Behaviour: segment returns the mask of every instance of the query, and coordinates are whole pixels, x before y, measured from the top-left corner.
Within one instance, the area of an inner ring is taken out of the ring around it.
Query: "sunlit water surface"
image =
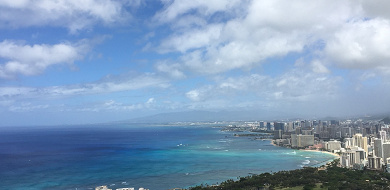
[[[272,146],[268,140],[255,140],[249,137],[233,137],[234,132],[222,132],[219,128],[208,126],[162,126],[124,125],[114,124],[116,125],[71,127],[34,128],[0,129],[0,189],[79,189],[92,189],[99,185],[107,185],[112,189],[124,187],[144,187],[153,190],[163,190],[178,187],[182,188],[202,184],[213,184],[230,179],[235,179],[239,176],[244,176],[266,172],[296,169],[305,166],[311,166],[320,165],[334,157],[328,154],[313,152],[296,151],[284,148]]]

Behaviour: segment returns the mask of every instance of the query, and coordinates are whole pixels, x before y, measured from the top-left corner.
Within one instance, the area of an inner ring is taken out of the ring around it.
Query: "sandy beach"
[[[305,151],[318,152],[332,155],[336,157],[335,159],[339,159],[340,157],[341,156],[335,153],[330,152],[326,151],[316,150],[309,149],[311,150],[307,149],[299,149],[297,150]],[[270,144],[274,146],[278,146],[278,145],[274,143],[274,140],[270,140]]]
[[[340,154],[339,156],[338,154],[326,151],[314,150],[301,149],[299,150],[306,151],[319,152],[329,154],[334,156],[338,158],[340,158]]]

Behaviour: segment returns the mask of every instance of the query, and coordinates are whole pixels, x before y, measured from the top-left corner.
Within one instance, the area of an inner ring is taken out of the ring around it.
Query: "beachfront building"
[[[341,147],[341,142],[336,140],[332,140],[334,141],[329,141],[324,143],[324,147],[326,150],[331,152],[340,151]]]
[[[297,138],[298,136],[297,144],[298,142],[298,147],[302,148],[304,147],[313,146],[314,144],[314,135],[298,135]]]
[[[293,147],[302,148],[315,145],[314,144],[314,135],[313,135],[291,134],[291,146]]]

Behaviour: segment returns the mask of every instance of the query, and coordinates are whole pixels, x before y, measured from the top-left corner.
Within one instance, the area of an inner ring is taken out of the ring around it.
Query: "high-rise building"
[[[284,134],[282,130],[274,130],[274,139],[282,139],[283,134]]]
[[[341,161],[341,166],[344,167],[349,168],[351,165],[349,161],[350,160],[350,156],[348,154],[344,154],[344,152],[341,156],[340,160],[341,159],[340,163]]]
[[[355,159],[355,163],[359,164],[363,163],[363,162],[365,159],[365,153],[363,149],[359,148],[356,150],[355,149],[356,154],[354,155],[356,155]]]
[[[375,139],[374,142],[374,155],[378,157],[383,158],[383,143],[381,139]]]
[[[298,139],[297,134],[291,134],[291,146],[294,147],[298,147]]]
[[[378,157],[377,158],[374,154],[374,156],[369,156],[368,159],[368,168],[374,170],[380,170],[382,167],[382,158]]]
[[[259,124],[259,128],[263,129],[264,127],[264,122],[262,120]]]
[[[284,123],[276,122],[274,122],[274,130],[277,131],[275,130],[280,130],[284,131],[285,129]]]
[[[314,145],[314,135],[313,135],[291,134],[291,146],[294,147],[303,148],[305,147]]]
[[[326,145],[325,148],[326,149],[329,151],[333,152],[335,150],[340,150],[341,148],[341,142],[336,140],[332,140],[334,141],[329,141],[324,144]]]
[[[301,148],[314,145],[314,135],[303,135],[299,134],[301,135],[297,135],[297,145],[300,149]]]
[[[356,162],[356,151],[351,150],[347,150],[347,151],[342,153],[342,158],[341,156],[342,161],[340,162],[342,162],[342,166],[349,168],[353,166]],[[343,164],[344,163],[346,164]]]
[[[387,157],[388,158],[390,158],[390,142],[385,142],[387,143],[382,143],[383,152],[383,156],[382,157],[385,162],[386,162],[385,164],[387,164]]]
[[[349,149],[353,147],[354,145],[354,139],[352,138],[344,138],[344,148],[349,148]]]
[[[367,137],[363,137],[363,135],[359,133],[358,133],[353,136],[353,146],[356,146],[361,148],[365,151],[365,155],[367,155],[368,151],[368,146]]]
[[[380,137],[383,143],[385,143],[387,141],[386,132],[386,131],[381,130],[380,132],[379,130]]]

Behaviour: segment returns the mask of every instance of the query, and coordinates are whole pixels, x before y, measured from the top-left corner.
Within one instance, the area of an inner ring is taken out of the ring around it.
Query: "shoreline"
[[[335,159],[340,158],[340,154],[339,156],[338,154],[326,151],[317,150],[307,149],[299,149],[303,151],[304,151],[319,152],[329,154],[334,156],[338,158]]]
[[[295,150],[303,151],[314,152],[323,153],[331,155],[335,157],[335,158],[326,162],[327,164],[331,162],[336,159],[340,159],[340,155],[338,155],[338,154],[326,151],[322,151],[317,149],[294,149],[290,148],[288,149]],[[280,147],[282,146],[279,146],[273,142],[275,141],[271,139],[270,140],[270,144],[274,146]],[[287,147],[281,147],[283,148],[289,148]]]

